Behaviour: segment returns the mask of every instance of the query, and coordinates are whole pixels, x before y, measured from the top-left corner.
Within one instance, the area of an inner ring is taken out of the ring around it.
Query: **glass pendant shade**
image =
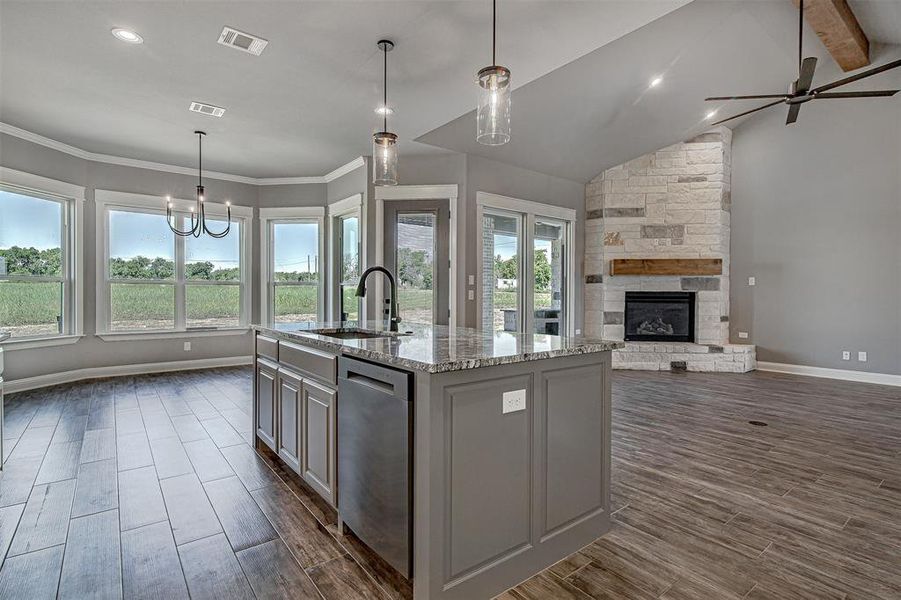
[[[511,87],[510,70],[504,67],[495,65],[481,69],[478,74],[478,80],[480,88],[477,115],[477,141],[484,145],[501,145],[510,141],[511,104]]]
[[[392,186],[397,185],[397,135],[393,133],[384,132],[378,132],[373,135],[373,184],[377,186]]]

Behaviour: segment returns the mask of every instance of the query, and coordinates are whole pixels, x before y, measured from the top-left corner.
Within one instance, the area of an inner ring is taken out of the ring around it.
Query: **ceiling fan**
[[[811,89],[812,82],[817,61],[815,57],[802,58],[804,0],[800,0],[799,13],[799,35],[798,54],[799,78],[791,84],[789,93],[714,97],[707,97],[705,101],[747,100],[752,99],[777,99],[772,102],[718,121],[711,125],[717,125],[780,104],[786,104],[789,108],[786,125],[796,122],[802,104],[817,99],[833,99],[887,97],[893,96],[901,90],[890,90],[843,92],[831,92],[830,90],[901,66],[901,60],[896,60],[843,79]]]

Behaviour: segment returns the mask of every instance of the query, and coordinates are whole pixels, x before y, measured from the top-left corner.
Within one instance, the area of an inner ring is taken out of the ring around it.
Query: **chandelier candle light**
[[[229,234],[231,225],[230,202],[226,201],[227,217],[227,226],[223,231],[217,232],[211,231],[207,226],[205,216],[205,204],[204,187],[202,183],[202,139],[207,133],[198,130],[194,132],[198,137],[198,184],[196,188],[196,206],[190,207],[191,228],[187,230],[179,230],[174,221],[172,212],[173,204],[170,196],[166,196],[166,205],[167,223],[169,227],[176,235],[184,237],[191,236],[199,238],[204,233],[214,238],[223,238]]]
[[[397,135],[388,131],[387,124],[387,117],[390,111],[388,107],[387,96],[387,53],[394,48],[394,42],[387,40],[381,40],[376,44],[384,53],[384,103],[382,107],[383,121],[383,129],[373,135],[373,184],[377,186],[392,186],[397,185]]]
[[[496,0],[492,0],[492,65],[480,70],[477,75],[480,88],[477,115],[477,141],[484,145],[503,145],[510,141],[511,98],[511,71],[505,67],[496,64]]]

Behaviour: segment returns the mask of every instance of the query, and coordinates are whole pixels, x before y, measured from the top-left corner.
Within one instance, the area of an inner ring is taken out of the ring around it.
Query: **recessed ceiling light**
[[[375,109],[375,113],[379,115],[393,115],[395,111],[392,107],[380,106]]]
[[[710,110],[705,116],[706,120],[711,120],[717,115],[718,111],[719,110]]]
[[[659,76],[654,78],[650,81],[650,87],[656,87],[662,83],[663,79],[663,78]]]
[[[139,44],[143,43],[143,38],[135,32],[124,28],[113,28],[111,31],[112,35],[118,39],[127,43],[135,44]]]

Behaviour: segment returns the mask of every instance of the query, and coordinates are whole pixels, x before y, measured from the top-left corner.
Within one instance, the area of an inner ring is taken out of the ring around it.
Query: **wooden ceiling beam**
[[[804,0],[804,18],[814,30],[834,59],[844,71],[852,71],[870,64],[869,55],[869,41],[846,0]],[[795,6],[799,5],[799,0],[793,0]]]

